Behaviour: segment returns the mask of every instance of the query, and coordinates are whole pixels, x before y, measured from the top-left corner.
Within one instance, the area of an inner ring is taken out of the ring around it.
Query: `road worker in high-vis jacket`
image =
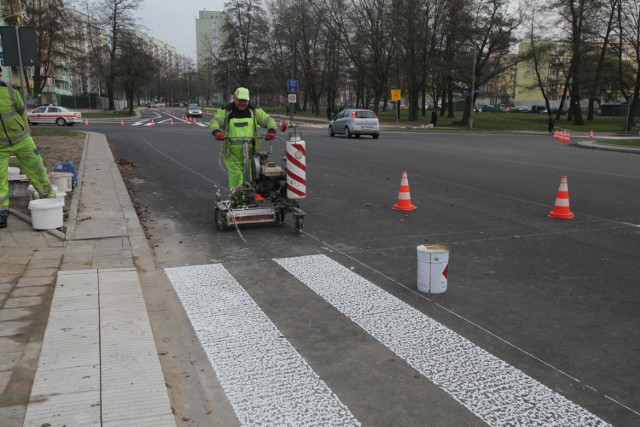
[[[11,156],[16,156],[21,170],[27,177],[41,198],[56,198],[56,193],[52,188],[43,160],[30,134],[25,106],[19,92],[8,83],[0,82],[0,228],[7,228],[7,219],[9,215],[9,185],[8,176],[9,160]],[[0,79],[3,71],[0,67]]]
[[[232,102],[219,109],[209,124],[209,128],[216,139],[222,141],[222,149],[226,168],[228,173],[229,189],[231,190],[243,183],[243,154],[242,139],[249,139],[249,153],[250,159],[259,151],[260,143],[258,132],[258,126],[268,129],[265,139],[269,141],[276,137],[276,122],[265,111],[250,104],[249,89],[240,86],[234,93]]]

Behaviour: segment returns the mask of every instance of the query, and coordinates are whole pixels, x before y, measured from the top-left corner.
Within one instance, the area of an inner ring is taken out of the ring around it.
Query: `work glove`
[[[223,133],[219,130],[215,130],[214,132],[213,130],[213,135],[216,139],[221,141],[225,138]]]
[[[274,139],[276,136],[276,130],[274,129],[269,129],[265,137],[266,142],[267,141],[270,141]]]
[[[280,124],[280,130],[283,134],[287,129],[288,127],[288,123],[284,121],[281,121]]]

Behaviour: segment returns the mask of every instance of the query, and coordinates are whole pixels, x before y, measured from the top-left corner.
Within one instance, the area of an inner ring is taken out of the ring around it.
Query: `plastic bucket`
[[[15,167],[9,166],[8,169],[8,175],[20,175],[20,171],[21,172],[19,167]]]
[[[64,200],[59,198],[48,198],[44,199],[40,199],[29,201],[29,208],[31,212],[32,222],[32,227],[37,230],[55,229],[63,226],[63,212]]]
[[[66,191],[64,192],[72,191],[73,187],[72,186],[73,173],[67,172],[51,172],[49,175],[52,184],[56,185],[60,191]]]
[[[73,174],[72,181],[72,186],[75,188],[77,185],[77,174],[76,170],[72,161],[67,161],[61,162],[54,163],[53,168],[53,172],[69,172]]]
[[[439,244],[428,244],[417,246],[417,289],[422,292],[436,294],[442,293],[447,290],[448,274],[449,249],[447,246]]]

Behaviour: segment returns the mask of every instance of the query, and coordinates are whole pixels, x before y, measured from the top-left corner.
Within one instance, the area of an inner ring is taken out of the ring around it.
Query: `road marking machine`
[[[218,229],[222,231],[245,224],[271,223],[277,226],[283,226],[286,213],[293,214],[295,232],[299,233],[303,227],[305,212],[299,208],[299,200],[306,197],[306,152],[305,143],[293,125],[287,141],[278,136],[270,142],[268,151],[261,151],[254,156],[250,156],[250,139],[245,138],[235,143],[241,143],[243,147],[243,171],[244,181],[241,185],[230,190],[229,200],[221,200],[220,189],[216,194],[214,219]],[[285,152],[282,160],[284,165],[280,166],[269,160],[269,154],[273,154],[273,143],[277,139],[285,144]],[[281,130],[286,132],[286,124],[281,124]]]

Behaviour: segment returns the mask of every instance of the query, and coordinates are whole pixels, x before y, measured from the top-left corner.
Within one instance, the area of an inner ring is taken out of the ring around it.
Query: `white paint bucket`
[[[29,201],[29,208],[31,211],[32,223],[32,227],[37,230],[55,229],[63,226],[63,212],[64,200],[59,198],[49,198],[45,199],[40,199]]]
[[[436,294],[442,293],[447,290],[448,272],[449,250],[447,246],[439,244],[428,244],[417,246],[417,289],[422,292]]]
[[[49,175],[52,184],[56,185],[60,191],[66,191],[64,192],[72,191],[72,185],[73,173],[67,172],[50,172]]]
[[[20,171],[21,172],[19,167],[15,167],[9,166],[8,169],[8,175],[20,175]]]

